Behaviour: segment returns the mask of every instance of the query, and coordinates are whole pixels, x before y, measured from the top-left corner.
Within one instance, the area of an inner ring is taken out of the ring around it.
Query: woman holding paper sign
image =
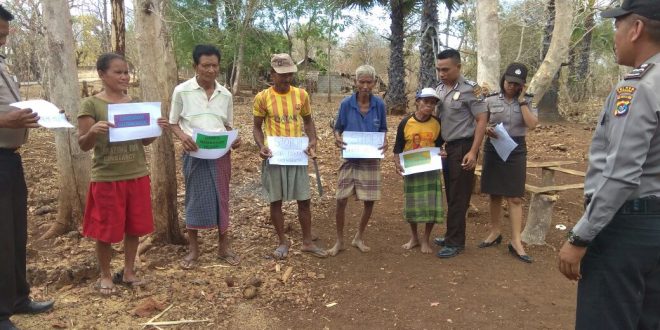
[[[432,229],[435,224],[441,224],[444,219],[442,203],[442,188],[440,171],[434,170],[406,175],[405,164],[401,163],[399,156],[402,152],[425,148],[434,147],[440,148],[444,142],[440,134],[441,128],[440,120],[433,115],[436,105],[440,99],[433,88],[424,88],[417,94],[415,103],[416,111],[402,120],[398,127],[394,149],[394,159],[397,172],[404,177],[404,219],[410,224],[411,232],[411,240],[402,246],[405,249],[411,249],[420,245],[422,253],[432,253],[429,241]],[[420,240],[417,231],[417,223],[425,223],[424,237]]]
[[[97,61],[97,71],[103,85],[103,91],[95,95],[82,100],[81,109],[78,115],[79,137],[78,142],[82,150],[93,150],[90,188],[88,192],[83,225],[83,235],[97,240],[96,249],[101,274],[95,288],[103,295],[109,295],[117,292],[113,282],[136,286],[145,284],[134,273],[134,263],[140,237],[153,232],[153,222],[150,191],[150,179],[143,147],[153,142],[156,138],[149,138],[119,142],[109,142],[109,129],[115,126],[108,121],[108,105],[135,102],[127,93],[130,78],[128,64],[122,56],[114,53],[108,53],[100,56]],[[125,263],[123,271],[112,276],[110,269],[112,254],[111,244],[120,242],[123,238],[124,244]],[[167,127],[165,118],[158,118],[158,124],[162,127]]]
[[[512,63],[507,68],[500,82],[501,92],[490,94],[486,99],[489,115],[489,125],[486,134],[489,138],[485,141],[483,170],[481,178],[481,191],[490,195],[491,230],[488,236],[478,247],[484,248],[500,244],[502,240],[500,221],[503,197],[507,200],[512,230],[512,238],[508,246],[510,253],[523,262],[532,263],[532,258],[526,254],[521,239],[522,217],[522,199],[525,191],[526,169],[526,149],[525,136],[528,129],[534,129],[538,122],[536,109],[532,108],[531,103],[532,95],[525,93],[525,84],[528,69],[522,64]],[[492,126],[502,123],[507,132],[518,145],[505,161],[500,157],[491,141],[498,138]]]

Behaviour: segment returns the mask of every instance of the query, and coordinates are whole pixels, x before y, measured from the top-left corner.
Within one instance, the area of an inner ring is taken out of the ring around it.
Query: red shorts
[[[83,224],[83,235],[107,243],[116,243],[122,241],[125,234],[133,236],[143,236],[154,231],[150,192],[150,179],[148,175],[139,178],[127,180],[110,182],[91,182],[87,196],[87,200]]]

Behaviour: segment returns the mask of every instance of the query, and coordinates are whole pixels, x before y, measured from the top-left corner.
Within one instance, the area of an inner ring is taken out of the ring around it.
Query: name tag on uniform
[[[459,99],[461,93],[458,91],[454,93],[452,99],[456,101],[457,100]]]

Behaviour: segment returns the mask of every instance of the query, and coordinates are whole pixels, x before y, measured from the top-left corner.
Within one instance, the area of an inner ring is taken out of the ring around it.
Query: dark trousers
[[[27,303],[30,289],[26,279],[26,255],[27,233],[27,190],[20,155],[0,149],[0,321],[8,319],[13,314],[15,307]]]
[[[470,138],[447,142],[445,148],[448,156],[443,161],[443,174],[445,185],[445,191],[448,205],[447,218],[447,231],[445,237],[445,245],[455,247],[465,247],[466,215],[469,205],[473,188],[474,180],[474,170],[467,171],[462,168],[463,157],[470,151],[474,139]]]
[[[576,329],[600,329],[604,330],[613,329],[621,330],[632,329],[655,330],[660,329],[660,215],[625,215],[617,214],[612,221],[601,231],[588,248],[581,264],[582,279],[578,282],[578,294],[576,316]]]

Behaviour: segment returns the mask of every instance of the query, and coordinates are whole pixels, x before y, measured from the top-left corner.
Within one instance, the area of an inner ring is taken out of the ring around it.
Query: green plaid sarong
[[[443,223],[444,218],[442,202],[442,185],[440,179],[440,171],[430,171],[404,176],[404,219],[409,222],[414,223],[434,223],[439,224]]]

